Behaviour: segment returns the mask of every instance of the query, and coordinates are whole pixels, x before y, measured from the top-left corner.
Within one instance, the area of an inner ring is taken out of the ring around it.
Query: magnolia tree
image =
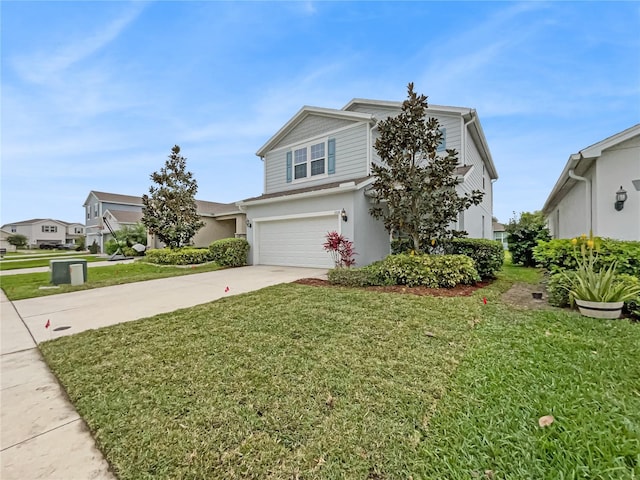
[[[427,117],[427,97],[414,92],[412,83],[408,84],[408,98],[402,103],[402,110],[398,115],[378,122],[379,135],[374,146],[382,162],[373,165],[372,170],[376,178],[372,190],[375,206],[370,209],[372,217],[382,219],[387,230],[410,238],[413,243],[413,250],[421,252],[435,240],[463,236],[467,233],[452,228],[460,212],[482,202],[483,192],[476,190],[461,196],[456,191],[457,181],[454,172],[458,164],[457,151],[448,148],[442,156],[437,151],[442,138],[438,120]]]
[[[148,229],[150,233],[157,235],[159,239],[169,247],[174,248],[189,244],[190,240],[204,224],[199,218],[195,198],[197,191],[197,183],[191,172],[186,171],[186,158],[180,155],[180,147],[175,144],[164,166],[160,171],[151,174],[151,178],[155,185],[150,186],[149,195],[143,195],[143,215],[142,222]]]

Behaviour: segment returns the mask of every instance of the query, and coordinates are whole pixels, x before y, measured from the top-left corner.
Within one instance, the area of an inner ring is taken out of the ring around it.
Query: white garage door
[[[337,231],[339,226],[337,214],[333,214],[329,216],[325,216],[256,222],[257,230],[258,258],[256,263],[266,265],[274,265],[329,268],[334,266],[329,253],[322,248],[326,235],[330,231]]]

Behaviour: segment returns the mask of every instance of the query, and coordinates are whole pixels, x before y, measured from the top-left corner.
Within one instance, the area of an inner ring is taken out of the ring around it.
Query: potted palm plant
[[[611,319],[619,318],[625,301],[635,298],[640,292],[640,286],[618,281],[616,277],[616,270],[617,262],[613,262],[607,266],[596,267],[598,259],[597,246],[597,240],[591,235],[588,239],[583,235],[580,247],[580,256],[578,256],[575,249],[578,243],[578,239],[572,239],[577,266],[576,272],[572,275],[563,274],[567,281],[567,289],[571,302],[576,304],[581,314],[589,317]]]

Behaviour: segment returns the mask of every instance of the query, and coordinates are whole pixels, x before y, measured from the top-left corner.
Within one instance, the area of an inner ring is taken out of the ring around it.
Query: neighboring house
[[[91,191],[83,205],[85,209],[86,229],[86,244],[88,248],[95,240],[99,247],[99,251],[104,252],[104,247],[111,235],[109,229],[102,218],[106,218],[112,229],[116,232],[126,225],[132,226],[142,221],[142,197],[140,197],[95,191]],[[195,246],[206,247],[214,240],[232,237],[244,237],[246,233],[245,216],[234,203],[227,204],[196,200],[198,214],[205,225],[197,232],[192,241]],[[148,247],[157,248],[163,245],[152,235],[148,235]]]
[[[621,240],[640,240],[640,123],[630,128],[605,139],[570,156],[564,169],[544,205],[543,211],[553,238],[571,238],[592,232],[594,236],[614,238]]]
[[[327,231],[337,231],[354,241],[357,265],[366,265],[390,254],[390,236],[381,222],[369,214],[371,204],[372,164],[381,162],[373,146],[378,135],[377,121],[400,114],[402,102],[354,99],[341,110],[305,106],[256,152],[264,166],[264,195],[238,202],[238,206],[247,213],[247,238],[250,244],[250,263],[257,264],[320,267],[332,267],[331,257],[322,247]],[[472,109],[431,105],[427,114],[438,119],[444,136],[440,151],[454,147],[459,153],[459,166],[456,173],[459,179],[459,194],[476,189],[486,192],[482,203],[460,214],[457,226],[477,238],[492,238],[492,182],[498,178],[476,111]]]
[[[504,249],[507,250],[508,248],[507,237],[507,233],[505,229],[504,225],[498,222],[492,222],[493,235],[493,239],[502,243]]]
[[[9,231],[0,229],[0,248],[5,249],[7,253],[8,252],[14,252],[16,251],[16,247],[8,242],[8,237],[9,237],[15,234],[16,233],[12,233]]]
[[[60,220],[52,219],[33,219],[29,220],[11,223],[3,225],[1,229],[13,234],[20,234],[26,236],[28,240],[28,246],[31,248],[38,248],[42,244],[62,244],[75,243],[78,238],[83,237],[82,224],[65,222]]]

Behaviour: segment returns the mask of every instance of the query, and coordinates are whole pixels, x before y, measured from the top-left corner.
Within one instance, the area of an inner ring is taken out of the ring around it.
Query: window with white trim
[[[327,170],[327,148],[326,141],[315,143],[302,146],[293,150],[293,180],[297,181],[326,174]]]
[[[57,226],[47,225],[42,225],[41,230],[46,233],[56,233],[57,231]]]
[[[98,217],[98,205],[97,202],[94,206],[94,218]]]

